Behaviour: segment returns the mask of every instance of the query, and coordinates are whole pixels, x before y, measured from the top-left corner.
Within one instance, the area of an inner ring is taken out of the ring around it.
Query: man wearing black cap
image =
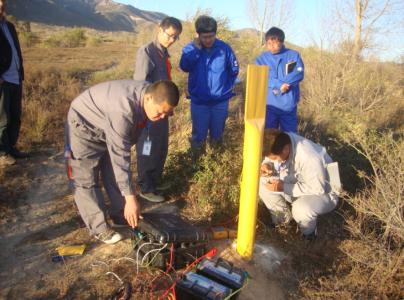
[[[294,50],[286,48],[284,44],[285,36],[284,32],[280,29],[276,27],[272,27],[267,31],[265,36],[267,51],[260,55],[256,60],[257,65],[267,65],[270,69],[267,98],[266,119],[265,128],[269,128],[280,129],[286,132],[297,132],[297,106],[300,96],[300,90],[299,85],[304,77],[304,65],[299,53]]]
[[[189,73],[188,82],[188,89],[191,101],[192,135],[191,142],[193,147],[198,148],[203,147],[209,132],[210,142],[221,142],[228,113],[229,99],[234,96],[233,89],[239,70],[238,62],[232,48],[224,42],[216,38],[217,27],[217,23],[212,17],[202,15],[196,20],[195,25],[197,36],[194,41],[190,43],[183,48],[180,63],[180,68],[184,71]]]

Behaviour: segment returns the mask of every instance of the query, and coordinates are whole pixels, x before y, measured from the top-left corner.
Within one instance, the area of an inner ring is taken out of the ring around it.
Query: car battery
[[[181,280],[177,282],[175,288],[176,298],[183,300],[221,300],[226,298],[231,295],[232,291],[231,289],[223,285],[201,275],[193,272],[190,272],[185,274],[185,276]]]
[[[215,281],[224,285],[234,290],[240,289],[244,284],[246,280],[247,276],[245,272],[241,269],[234,266],[232,263],[221,258],[215,259],[204,259],[198,264],[196,272]]]
[[[135,250],[146,263],[158,268],[165,269],[171,261],[172,265],[175,269],[180,269],[184,267],[189,263],[193,262],[196,258],[201,256],[206,253],[208,242],[212,234],[203,229],[196,227],[182,219],[181,216],[170,214],[144,213],[139,225],[134,231],[134,236]]]

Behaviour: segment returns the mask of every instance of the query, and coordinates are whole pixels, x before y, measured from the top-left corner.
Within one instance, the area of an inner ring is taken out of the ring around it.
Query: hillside
[[[145,11],[136,8],[130,5],[119,4],[111,0],[15,0],[8,3],[8,13],[20,20],[40,23],[52,25],[71,27],[75,26],[93,28],[98,30],[111,31],[134,31],[140,25],[150,23],[157,23],[166,16],[162,13]]]

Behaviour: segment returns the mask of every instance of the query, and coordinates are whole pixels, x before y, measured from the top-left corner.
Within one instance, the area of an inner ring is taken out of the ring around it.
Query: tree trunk
[[[355,30],[354,43],[352,55],[355,61],[359,60],[362,49],[363,44],[362,42],[362,38],[361,33],[362,35],[363,14],[363,5],[362,0],[355,0],[355,14],[356,18],[355,23]]]

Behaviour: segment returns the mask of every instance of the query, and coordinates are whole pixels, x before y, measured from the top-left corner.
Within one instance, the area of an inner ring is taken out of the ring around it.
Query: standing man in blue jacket
[[[194,40],[183,48],[182,55],[180,62],[180,68],[184,71],[189,73],[188,84],[188,89],[191,101],[192,134],[191,143],[192,147],[201,148],[205,143],[209,132],[210,142],[221,142],[226,121],[228,114],[229,99],[234,96],[233,89],[235,81],[239,72],[239,65],[235,55],[231,47],[224,42],[216,38],[217,26],[216,20],[208,16],[201,15],[196,21],[195,25],[197,36]]]
[[[266,65],[270,67],[266,112],[266,119],[265,128],[281,129],[282,131],[297,133],[298,122],[297,121],[297,106],[300,96],[300,89],[299,85],[304,77],[304,65],[299,53],[294,50],[286,48],[284,44],[285,36],[284,32],[280,29],[276,27],[272,27],[267,31],[265,36],[267,51],[257,57],[256,62],[259,65]]]

